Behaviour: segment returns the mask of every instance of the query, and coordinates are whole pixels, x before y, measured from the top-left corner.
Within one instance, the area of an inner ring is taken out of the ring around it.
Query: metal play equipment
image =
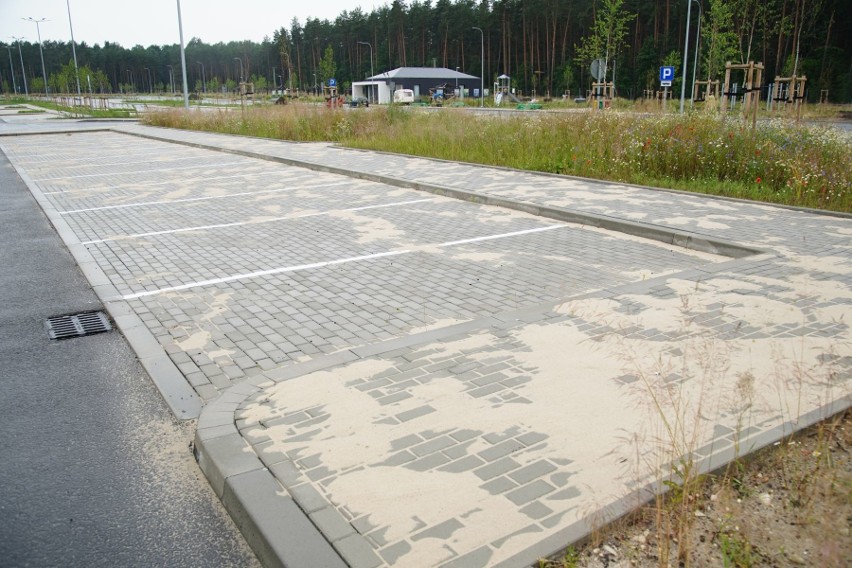
[[[587,99],[592,102],[595,108],[600,109],[609,108],[611,102],[614,97],[614,82],[593,82],[591,90],[588,95]]]
[[[751,114],[752,128],[756,126],[757,111],[764,67],[762,63],[749,62],[741,64],[726,63],[724,86],[720,103],[720,109],[723,116],[727,115],[729,104],[732,110],[738,98],[742,97],[743,114],[747,119]],[[732,88],[731,77],[732,71],[744,71],[743,89]]]
[[[345,98],[341,95],[338,94],[338,89],[336,81],[334,79],[330,79],[327,85],[323,83],[323,95],[327,108],[339,108],[345,106]]]
[[[494,83],[494,101],[497,106],[501,105],[504,100],[508,99],[516,103],[521,103],[522,101],[516,96],[512,92],[510,84],[511,80],[509,76],[503,74],[498,77],[498,81]]]

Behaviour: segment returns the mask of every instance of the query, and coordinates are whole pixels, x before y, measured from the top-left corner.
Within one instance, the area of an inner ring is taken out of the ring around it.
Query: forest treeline
[[[261,42],[242,41],[208,44],[195,37],[185,47],[190,90],[234,90],[242,75],[259,89],[281,86],[310,91],[333,76],[345,89],[352,82],[402,66],[449,67],[478,77],[483,67],[486,87],[500,74],[510,75],[513,86],[525,93],[579,94],[591,86],[590,65],[596,58],[605,61],[606,81],[614,81],[619,96],[637,98],[647,89],[658,89],[660,65],[673,65],[678,69],[674,89],[679,89],[688,11],[691,15],[687,78],[691,80],[698,34],[698,79],[723,79],[725,61],[764,63],[764,84],[776,76],[806,75],[809,100],[818,100],[824,90],[833,102],[852,102],[852,13],[846,0],[397,0],[367,12],[360,9],[345,11],[334,19],[270,23],[269,35]],[[76,45],[81,90],[100,93],[180,91],[180,45],[124,47],[109,41],[103,45]],[[24,90],[24,78],[30,92],[45,92],[38,43],[7,43],[8,63],[0,66],[3,91]],[[71,42],[46,41],[42,47],[50,92],[76,92]]]

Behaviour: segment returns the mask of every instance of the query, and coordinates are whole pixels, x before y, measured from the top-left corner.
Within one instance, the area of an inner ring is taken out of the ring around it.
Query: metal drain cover
[[[106,315],[101,311],[83,313],[54,317],[47,319],[45,323],[50,339],[64,339],[89,335],[110,331],[112,327]]]

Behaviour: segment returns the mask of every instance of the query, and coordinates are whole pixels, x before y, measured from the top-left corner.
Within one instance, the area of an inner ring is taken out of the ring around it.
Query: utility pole
[[[73,32],[73,27],[71,18],[70,5],[70,0],[66,0],[66,3],[68,11],[70,32],[71,32],[72,46],[72,52],[75,70],[75,75],[77,91],[78,96],[81,95],[81,90],[79,78],[79,72],[76,54],[75,43]]]
[[[186,64],[185,52],[182,25],[181,15],[180,0],[177,0],[177,7],[179,27],[181,56],[182,70],[183,85],[184,103],[185,109],[189,110],[189,103],[188,86]]]
[[[43,56],[42,43],[40,37],[40,29],[39,24],[47,20],[44,18],[39,19],[35,19],[31,17],[21,19],[35,23],[37,28],[37,32],[39,43],[39,47],[41,58],[42,67],[44,84],[45,92],[46,97],[49,96],[47,79],[45,65]]]

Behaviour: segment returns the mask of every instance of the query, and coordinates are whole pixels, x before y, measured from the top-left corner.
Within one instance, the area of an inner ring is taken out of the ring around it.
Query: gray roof
[[[480,79],[477,77],[446,68],[428,67],[401,67],[396,69],[370,77],[368,80],[377,80],[379,81],[391,79],[433,79],[444,80],[467,79]]]

